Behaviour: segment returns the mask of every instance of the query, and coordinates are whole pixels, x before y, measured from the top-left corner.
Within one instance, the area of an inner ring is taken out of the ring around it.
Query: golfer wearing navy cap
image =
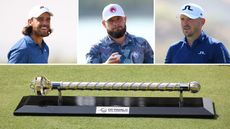
[[[168,49],[168,52],[165,61],[165,63],[230,63],[230,57],[228,52],[224,45],[219,41],[207,35],[202,29],[202,28],[205,23],[204,10],[198,5],[191,3],[182,6],[180,14],[180,18],[182,30],[185,36],[185,38],[173,45]]]

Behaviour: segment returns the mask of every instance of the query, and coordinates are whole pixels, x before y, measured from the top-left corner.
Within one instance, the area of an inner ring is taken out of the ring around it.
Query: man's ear
[[[207,19],[202,18],[201,22],[203,27],[204,23],[205,25],[206,20]]]
[[[125,23],[126,23],[127,19],[126,15],[124,18]]]
[[[104,19],[102,22],[102,24],[106,29],[106,21]]]
[[[30,27],[33,21],[33,18],[29,19],[28,20],[28,24]]]

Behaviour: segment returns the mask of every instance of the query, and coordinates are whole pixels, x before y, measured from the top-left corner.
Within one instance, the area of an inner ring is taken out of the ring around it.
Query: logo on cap
[[[117,11],[115,7],[111,7],[110,10],[111,13],[115,13]]]
[[[192,10],[190,5],[186,5],[184,9],[181,10],[186,10],[187,9],[191,11],[193,11],[193,8]]]

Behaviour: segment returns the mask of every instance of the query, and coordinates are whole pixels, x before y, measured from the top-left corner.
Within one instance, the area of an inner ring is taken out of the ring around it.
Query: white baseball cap
[[[32,17],[36,18],[40,16],[42,14],[46,12],[49,13],[50,16],[54,16],[53,15],[49,10],[48,8],[42,5],[39,5],[32,7],[29,13],[28,18],[29,19],[34,18]]]
[[[182,14],[192,19],[203,18],[204,18],[204,11],[201,6],[198,5],[193,3],[187,3],[189,4],[185,4],[181,7],[180,12],[180,14]]]
[[[103,10],[102,14],[103,20],[107,21],[109,19],[115,16],[120,16],[125,17],[125,14],[121,6],[117,4],[110,4],[106,6]]]

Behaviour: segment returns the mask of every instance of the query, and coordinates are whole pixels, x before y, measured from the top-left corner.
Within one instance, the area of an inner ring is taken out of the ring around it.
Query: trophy
[[[14,112],[14,115],[82,115],[88,115],[121,116],[150,116],[173,117],[187,117],[210,118],[214,118],[215,116],[214,105],[210,98],[190,97],[183,97],[183,92],[199,93],[201,87],[198,82],[194,81],[187,83],[170,83],[166,82],[162,83],[154,82],[62,82],[64,81],[57,82],[48,80],[45,76],[40,76],[35,78],[31,81],[30,87],[36,95],[28,96],[24,96]],[[160,91],[179,92],[179,97],[138,97],[116,96],[62,96],[62,92],[66,90],[96,90],[100,92],[112,91],[132,91],[130,92],[140,91],[144,92],[149,91]],[[58,96],[48,96],[47,94],[53,90],[58,90]]]

